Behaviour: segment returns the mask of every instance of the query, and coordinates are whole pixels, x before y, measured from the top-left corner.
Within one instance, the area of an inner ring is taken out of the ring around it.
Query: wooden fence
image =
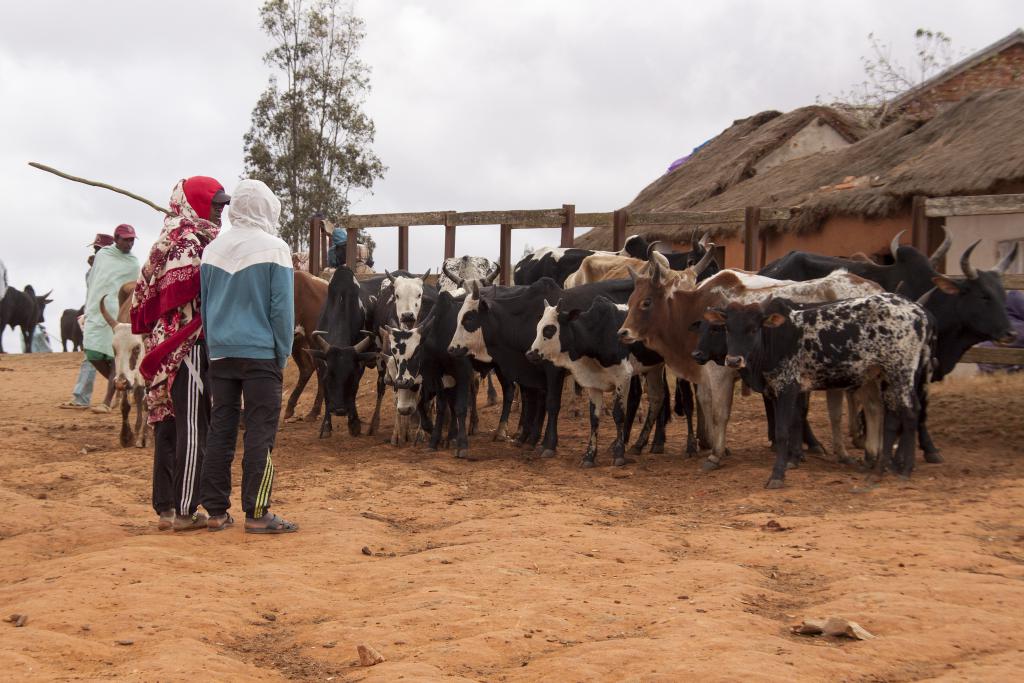
[[[628,228],[661,225],[702,227],[726,224],[743,224],[744,269],[758,270],[761,225],[789,219],[797,209],[753,206],[734,210],[631,213],[623,209],[600,213],[577,213],[573,204],[564,204],[560,209],[456,212],[452,211],[350,215],[337,223],[348,231],[346,263],[355,263],[358,230],[365,228],[393,227],[397,229],[398,249],[398,270],[409,270],[409,228],[420,226],[443,226],[445,230],[444,258],[455,257],[457,228],[500,225],[499,257],[501,284],[509,285],[512,271],[511,230],[561,228],[560,247],[573,247],[576,227],[607,227],[612,229],[614,251],[623,248]],[[929,252],[929,236],[942,226],[946,217],[1024,213],[1024,194],[928,198],[914,197],[912,203],[912,244],[923,251]],[[961,363],[1024,364],[1024,349],[973,348],[961,359]],[[314,217],[310,222],[310,273],[319,274],[325,265],[329,240],[322,230],[324,219]],[[1005,289],[1024,289],[1024,275],[1004,275]]]
[[[509,284],[512,270],[511,235],[513,230],[524,229],[561,228],[560,247],[573,247],[576,227],[607,227],[612,229],[613,251],[622,249],[628,228],[657,225],[690,226],[698,227],[725,224],[743,224],[747,240],[745,266],[753,269],[757,252],[759,226],[764,223],[788,219],[791,215],[790,208],[752,207],[735,210],[698,212],[694,211],[647,213],[630,213],[625,210],[599,213],[577,213],[573,204],[565,204],[559,209],[458,212],[446,211],[360,215],[349,215],[337,224],[348,231],[346,262],[355,263],[356,237],[361,228],[397,227],[399,269],[408,270],[409,228],[419,226],[443,226],[445,230],[444,258],[455,257],[457,228],[500,225],[499,256],[502,284]],[[322,231],[323,218],[313,218],[310,222],[310,273],[319,274],[326,263],[328,240]]]

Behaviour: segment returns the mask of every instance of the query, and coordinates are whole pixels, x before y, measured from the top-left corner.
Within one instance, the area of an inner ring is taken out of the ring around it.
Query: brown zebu
[[[122,423],[119,438],[120,447],[126,447],[134,441],[135,447],[142,448],[147,445],[148,433],[151,429],[146,422],[148,411],[145,401],[146,384],[139,370],[139,366],[145,352],[142,337],[131,332],[130,316],[131,300],[135,285],[135,280],[123,283],[118,292],[119,310],[116,321],[108,312],[105,306],[105,295],[101,299],[99,308],[101,313],[113,332],[112,345],[114,356],[113,371],[110,379],[120,395]],[[133,399],[136,407],[136,416],[134,433],[128,422]]]
[[[298,401],[310,378],[316,371],[316,365],[312,357],[307,353],[307,349],[320,348],[319,344],[312,336],[322,311],[327,294],[328,282],[303,271],[294,270],[294,302],[296,327],[292,350],[292,357],[299,371],[299,378],[289,397],[285,410],[284,419],[292,418]],[[318,373],[317,382],[317,395],[313,406],[303,420],[314,421],[319,414],[323,403],[323,392]]]

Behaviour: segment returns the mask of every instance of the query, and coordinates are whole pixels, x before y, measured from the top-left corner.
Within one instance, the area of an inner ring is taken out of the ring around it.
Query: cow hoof
[[[855,448],[859,449],[863,449],[865,445],[865,438],[863,435],[860,435],[852,437],[852,443]]]
[[[812,455],[824,455],[824,450],[820,444],[816,444],[807,446],[806,453]]]
[[[713,471],[721,467],[720,463],[705,459],[701,466],[701,470],[705,472]]]
[[[786,465],[787,469],[795,469],[799,468],[800,464],[801,463],[797,460],[789,460]]]
[[[939,451],[925,451],[923,455],[925,462],[932,464],[939,464],[944,462],[944,459]]]
[[[358,422],[354,424],[350,424],[348,427],[349,434],[352,436],[360,436],[361,432],[361,426]]]
[[[650,450],[650,454],[665,454],[665,446],[663,442],[659,444],[653,444]]]
[[[461,459],[468,459],[468,449],[458,449],[456,452],[455,457]]]
[[[837,463],[845,465],[856,465],[857,461],[847,455],[842,455],[837,458]]]
[[[622,467],[627,464],[627,460],[624,456],[619,456],[614,459],[614,465],[617,467]]]
[[[596,465],[595,461],[593,460],[584,459],[581,463],[580,467],[585,469],[594,468]]]
[[[634,455],[640,455],[642,452],[642,446],[636,445],[630,448],[630,453]],[[651,453],[655,452],[652,446]]]
[[[781,479],[776,479],[774,478],[769,480],[765,486],[766,489],[780,489],[784,487],[784,481]]]

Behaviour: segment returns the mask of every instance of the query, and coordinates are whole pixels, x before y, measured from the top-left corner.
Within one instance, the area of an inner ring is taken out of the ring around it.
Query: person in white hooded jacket
[[[278,425],[282,392],[282,372],[290,355],[294,328],[293,278],[291,250],[277,234],[281,202],[262,181],[248,179],[242,180],[232,194],[229,215],[231,229],[223,232],[204,249],[200,273],[203,328],[210,359],[209,379],[213,404],[200,485],[201,502],[209,515],[208,528],[216,532],[234,524],[230,514],[231,470],[239,422],[241,401],[244,396],[246,424],[242,468],[242,506],[246,516],[245,533],[277,534],[296,531],[298,526],[269,512],[275,470],[272,456]]]

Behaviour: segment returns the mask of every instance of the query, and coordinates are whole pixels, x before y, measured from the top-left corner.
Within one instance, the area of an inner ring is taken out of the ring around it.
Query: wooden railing
[[[1000,195],[960,196],[929,198],[915,198],[913,207],[914,217],[914,245],[925,244],[928,221],[933,220],[944,221],[946,217],[1018,214],[1022,214],[1021,219],[1024,223],[1024,194],[1006,194]],[[961,358],[960,363],[978,363],[1012,365],[1024,365],[1024,348],[998,348],[976,347],[971,349]],[[1003,285],[1006,290],[1024,290],[1024,275],[1016,274],[1003,275]]]
[[[622,249],[628,228],[657,225],[707,226],[719,224],[742,223],[749,242],[747,251],[756,255],[758,228],[762,222],[786,220],[793,214],[791,208],[751,207],[735,210],[696,212],[692,211],[652,213],[630,213],[623,209],[600,213],[577,213],[573,204],[565,204],[559,209],[457,212],[451,211],[357,215],[348,215],[336,224],[347,230],[346,263],[355,263],[357,231],[364,228],[397,227],[399,269],[408,270],[409,228],[417,226],[443,226],[445,230],[444,258],[455,257],[457,228],[463,227],[500,225],[499,256],[502,284],[508,284],[511,277],[511,230],[526,229],[561,228],[560,247],[573,247],[576,227],[611,227],[613,250]],[[322,230],[323,218],[312,218],[310,224],[310,273],[319,274],[326,263],[328,240]]]

